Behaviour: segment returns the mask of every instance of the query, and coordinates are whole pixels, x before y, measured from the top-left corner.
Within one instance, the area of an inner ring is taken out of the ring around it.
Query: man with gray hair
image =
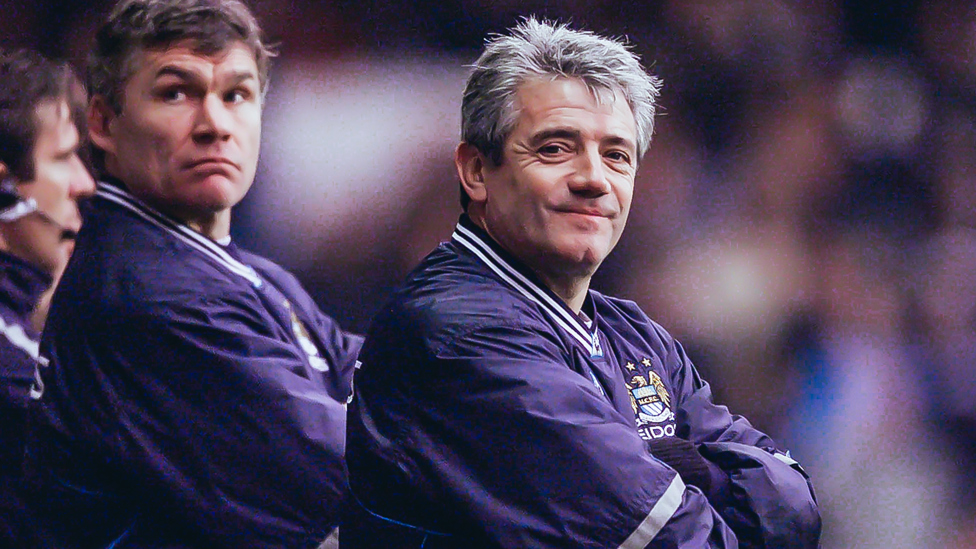
[[[345,548],[595,547],[817,547],[821,521],[808,478],[788,454],[746,420],[713,403],[710,391],[680,345],[633,303],[591,291],[590,279],[618,240],[627,219],[639,160],[649,145],[660,84],[620,42],[529,18],[507,35],[492,39],[475,65],[462,101],[463,141],[455,151],[464,211],[451,239],[427,256],[375,319],[362,349],[347,429],[347,452],[353,501],[344,517],[342,543]]]
[[[322,313],[294,276],[274,263],[237,247],[230,239],[231,210],[246,194],[255,178],[269,56],[255,18],[239,0],[121,0],[98,31],[89,69],[88,130],[102,177],[77,242],[77,251],[54,298],[39,352],[50,364],[39,369],[30,410],[32,427],[25,469],[38,521],[58,549],[83,548],[314,548],[334,531],[348,491],[343,457],[345,408],[361,338],[343,332],[333,319]]]

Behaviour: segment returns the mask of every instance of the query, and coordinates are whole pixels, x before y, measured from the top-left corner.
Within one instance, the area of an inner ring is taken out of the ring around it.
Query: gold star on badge
[[[651,361],[647,358],[645,358],[640,362],[645,366],[649,367],[652,365]]]
[[[632,371],[635,370],[635,365],[631,362],[627,362],[625,366],[627,369]]]

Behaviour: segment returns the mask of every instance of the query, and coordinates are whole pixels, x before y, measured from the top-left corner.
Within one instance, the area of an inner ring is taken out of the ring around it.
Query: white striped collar
[[[603,356],[602,347],[599,340],[597,321],[593,319],[591,327],[587,327],[583,320],[569,308],[564,301],[543,285],[535,281],[533,276],[528,275],[517,267],[515,260],[507,258],[508,254],[504,251],[483,231],[472,223],[466,216],[462,216],[452,236],[452,240],[476,256],[504,281],[525,297],[535,303],[558,325],[570,336],[588,350],[591,357]]]
[[[211,259],[229,271],[244,278],[255,287],[261,287],[263,282],[254,269],[231,256],[226,250],[212,240],[204,236],[185,225],[158,211],[129,193],[124,189],[110,183],[100,181],[97,186],[96,196],[109,201],[128,210],[149,223],[165,231]]]

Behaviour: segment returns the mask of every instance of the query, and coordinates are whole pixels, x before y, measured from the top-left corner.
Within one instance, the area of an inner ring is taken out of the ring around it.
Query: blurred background
[[[459,132],[460,97],[467,71],[488,34],[503,31],[528,13],[555,19],[599,33],[628,38],[646,66],[665,80],[655,138],[641,166],[628,230],[593,282],[596,289],[634,300],[682,341],[720,400],[786,445],[814,478],[824,518],[823,548],[976,548],[976,152],[976,6],[972,1],[658,0],[637,3],[591,0],[322,1],[249,0],[271,40],[280,44],[265,112],[262,158],[254,189],[235,214],[235,240],[293,269],[326,311],[352,330],[363,331],[394,285],[437,243],[448,238],[460,211],[452,159]],[[82,66],[93,33],[109,4],[103,0],[0,0],[0,45],[32,47]]]

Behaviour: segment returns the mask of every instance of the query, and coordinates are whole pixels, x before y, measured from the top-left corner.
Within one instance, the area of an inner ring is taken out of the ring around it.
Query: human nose
[[[205,143],[227,139],[230,134],[231,114],[221,98],[209,93],[201,104],[193,135],[195,140]]]
[[[610,185],[602,156],[598,150],[586,150],[577,158],[576,175],[572,180],[571,187],[572,192],[594,197],[608,194],[611,190]]]
[[[96,187],[95,182],[85,165],[76,154],[72,160],[72,173],[69,185],[69,191],[71,198],[76,199],[87,197],[93,195]]]

